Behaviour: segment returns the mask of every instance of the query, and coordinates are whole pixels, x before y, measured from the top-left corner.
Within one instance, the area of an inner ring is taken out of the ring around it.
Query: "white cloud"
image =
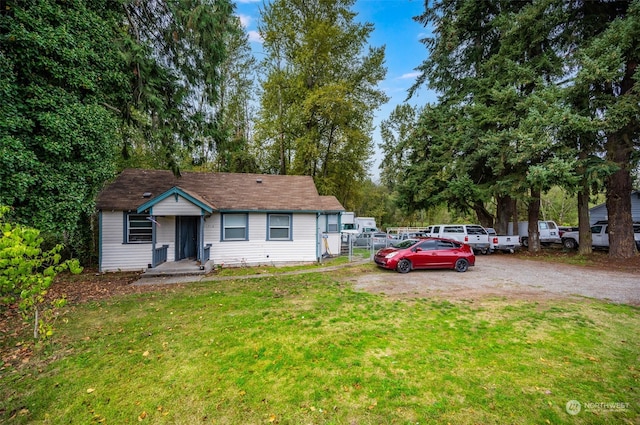
[[[255,31],[251,30],[253,31],[248,31],[249,38],[249,42],[252,42],[263,43],[263,40],[258,31]]]
[[[399,79],[414,79],[421,75],[421,73],[416,71],[414,72],[406,73],[397,78]]]
[[[239,14],[238,16],[240,20],[241,25],[245,28],[248,28],[252,20],[252,17],[247,15]]]

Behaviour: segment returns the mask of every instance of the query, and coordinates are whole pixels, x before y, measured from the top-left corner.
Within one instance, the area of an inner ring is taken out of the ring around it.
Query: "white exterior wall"
[[[341,251],[341,233],[325,233],[328,237],[326,238],[327,242],[327,246],[324,245],[324,240],[322,243],[321,250],[321,254],[324,255],[327,251],[328,246],[328,253],[332,256],[336,256],[340,255]]]
[[[315,213],[292,213],[293,241],[267,241],[267,213],[249,213],[249,241],[222,241],[220,236],[221,216],[217,213],[206,218],[204,225],[204,245],[211,244],[210,258],[215,264],[240,265],[261,265],[316,262],[325,251],[324,241],[318,239],[317,217]],[[124,227],[123,211],[106,212],[102,212],[100,271],[104,272],[115,271],[140,271],[146,269],[152,260],[152,243],[130,244],[123,243]],[[176,218],[172,216],[156,217],[156,248],[168,244],[167,262],[175,261],[175,246]],[[340,233],[329,233],[327,241],[329,245],[329,252],[333,255],[340,255]],[[157,210],[154,206],[153,213],[157,215]],[[318,253],[318,242],[321,246]]]
[[[321,214],[319,217],[319,230],[321,234],[323,240],[321,242],[321,255],[328,254],[334,256],[340,255],[341,249],[341,236],[340,232],[333,232],[327,233],[327,215]],[[330,214],[338,217],[337,227],[340,228],[340,214]],[[325,238],[326,240],[326,246],[325,243]]]
[[[153,206],[152,212],[154,216],[201,216],[201,208],[195,205],[181,196],[177,196],[177,201],[174,196],[170,196]]]
[[[167,252],[167,262],[175,261],[175,255],[176,217],[155,217],[158,224],[156,227],[156,248],[162,247],[164,245],[169,245]]]
[[[152,260],[152,243],[136,244],[125,244],[123,239],[124,231],[124,225],[123,212],[119,211],[107,212],[103,211],[101,221],[102,226],[101,231],[101,252],[100,271],[138,271],[146,269]]]
[[[308,214],[296,213],[292,215],[293,240],[287,241],[267,241],[267,213],[249,213],[248,220],[249,241],[221,241],[221,216],[217,213],[206,219],[204,240],[204,244],[212,243],[210,259],[216,264],[237,265],[251,265],[297,263],[317,261],[317,243],[316,214]]]

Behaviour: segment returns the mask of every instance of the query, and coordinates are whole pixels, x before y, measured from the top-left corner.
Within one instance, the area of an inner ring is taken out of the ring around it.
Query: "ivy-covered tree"
[[[49,238],[64,242],[70,248],[87,256],[86,246],[91,237],[88,224],[93,211],[95,196],[105,180],[111,178],[115,171],[118,135],[118,121],[110,106],[119,104],[126,96],[126,75],[119,50],[114,49],[114,40],[120,39],[121,4],[109,0],[60,2],[49,0],[36,2],[1,2],[6,8],[0,12],[0,144],[0,204],[12,206],[11,219],[38,228]]]

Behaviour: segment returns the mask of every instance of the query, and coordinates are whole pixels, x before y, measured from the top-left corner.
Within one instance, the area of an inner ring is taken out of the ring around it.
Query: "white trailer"
[[[358,231],[358,233],[375,232],[379,232],[376,223],[375,218],[371,217],[356,217],[355,220],[356,224],[356,228]]]

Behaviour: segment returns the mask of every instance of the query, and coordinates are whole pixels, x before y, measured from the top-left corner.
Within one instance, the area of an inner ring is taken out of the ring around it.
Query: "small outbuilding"
[[[591,208],[589,209],[590,216],[590,224],[592,225],[599,221],[603,221],[608,220],[608,213],[606,203],[604,203]],[[634,190],[631,194],[631,204],[632,222],[640,222],[640,191]]]
[[[165,262],[180,261],[193,261],[204,267],[207,262],[229,265],[251,265],[303,263],[314,262],[340,251],[340,217],[344,209],[336,197],[319,195],[311,176],[186,172],[177,178],[170,171],[160,170],[126,169],[98,195],[97,204],[99,219],[99,271],[140,270],[155,267]]]

